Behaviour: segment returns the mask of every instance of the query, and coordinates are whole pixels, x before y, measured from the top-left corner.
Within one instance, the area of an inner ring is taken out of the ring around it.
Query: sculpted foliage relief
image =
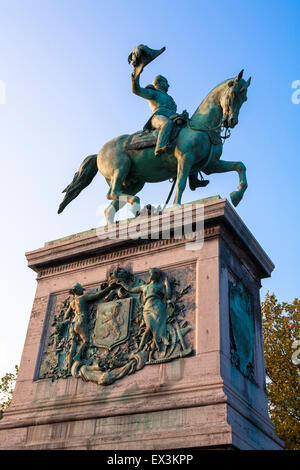
[[[179,280],[169,278],[165,273],[156,268],[149,268],[147,281],[136,277],[129,271],[119,267],[108,274],[107,279],[96,291],[88,292],[79,284],[75,284],[70,291],[70,296],[64,300],[58,314],[54,315],[48,342],[41,365],[39,378],[49,378],[56,379],[71,376],[103,385],[108,385],[149,365],[162,363],[190,355],[192,348],[186,336],[191,329],[186,318],[184,297],[191,289],[190,284],[181,288]]]

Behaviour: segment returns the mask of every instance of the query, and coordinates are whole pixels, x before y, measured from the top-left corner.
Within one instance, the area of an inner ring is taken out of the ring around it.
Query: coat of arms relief
[[[136,277],[129,270],[117,267],[107,275],[107,279],[97,290],[88,292],[79,284],[75,284],[70,291],[70,296],[64,300],[58,313],[54,316],[48,341],[41,364],[39,378],[49,378],[56,379],[71,376],[103,385],[108,385],[149,365],[172,361],[192,354],[192,346],[188,334],[191,329],[186,318],[186,307],[185,298],[191,289],[191,285],[181,286],[177,279],[171,278],[164,272],[157,268],[149,269],[147,280]]]

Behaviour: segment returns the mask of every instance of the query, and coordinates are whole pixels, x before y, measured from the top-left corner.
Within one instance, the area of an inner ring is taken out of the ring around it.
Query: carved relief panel
[[[71,376],[103,385],[108,385],[149,365],[172,361],[192,354],[193,332],[191,322],[193,307],[193,267],[178,268],[170,274],[152,267],[147,274],[136,277],[129,270],[118,267],[108,273],[106,281],[96,290],[86,291],[80,284],[76,284],[71,288],[68,296],[58,298],[56,311],[52,315],[48,336],[42,358],[38,379],[49,378],[54,380]]]

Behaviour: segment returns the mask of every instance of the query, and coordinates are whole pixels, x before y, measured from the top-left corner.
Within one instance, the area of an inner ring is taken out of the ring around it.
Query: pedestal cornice
[[[187,243],[184,237],[177,239],[173,237],[166,239],[161,239],[162,233],[162,225],[165,217],[169,217],[169,212],[152,218],[152,239],[148,239],[150,220],[146,217],[141,219],[139,228],[142,238],[129,240],[127,229],[130,224],[126,221],[115,224],[106,231],[106,239],[100,238],[97,233],[97,229],[72,235],[64,238],[45,243],[45,247],[25,253],[29,267],[38,273],[40,277],[60,270],[64,272],[79,263],[91,264],[106,261],[113,261],[128,255],[132,256],[135,252],[150,251],[158,246],[167,249],[175,244]],[[261,278],[270,277],[275,266],[230,204],[226,199],[218,199],[204,203],[204,239],[220,235],[220,226],[226,229],[234,238],[236,244],[241,246],[254,264]],[[196,217],[196,205],[200,201],[195,201],[184,205],[185,216],[190,216],[195,223]],[[176,217],[182,209],[181,207],[170,214],[170,225],[171,232],[182,223]],[[153,226],[158,226],[157,231],[153,230]],[[72,260],[72,264],[67,262]]]

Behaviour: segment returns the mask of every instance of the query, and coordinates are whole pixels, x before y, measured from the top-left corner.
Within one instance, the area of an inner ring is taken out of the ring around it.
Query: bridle
[[[231,136],[231,132],[228,125],[227,126],[228,121],[228,117],[230,104],[230,100],[232,92],[231,88],[229,88],[229,92],[227,89],[225,100],[225,110],[223,113],[223,118],[221,122],[218,126],[210,128],[206,127],[196,127],[192,125],[191,120],[187,120],[187,127],[193,131],[197,131],[209,133],[214,131],[218,132],[219,130],[221,139],[223,139],[224,143],[226,139],[227,139]],[[225,133],[226,134],[222,135],[221,134],[225,129]]]
[[[212,128],[204,127],[196,127],[192,125],[191,120],[187,120],[187,127],[193,131],[197,131],[209,133],[213,131],[220,131],[220,135],[225,129],[225,134],[219,136],[223,139],[224,143],[226,139],[228,139],[231,135],[231,131],[229,128],[228,123],[229,107],[230,109],[231,100],[234,95],[233,87],[232,89],[231,85],[226,92],[225,101],[225,108],[223,112],[223,118],[221,122],[218,126]],[[238,82],[242,75],[243,70],[239,75],[236,80]]]
[[[204,132],[209,133],[213,131],[220,131],[220,133],[224,131],[225,129],[225,134],[220,136],[224,141],[230,137],[231,136],[231,132],[229,128],[229,126],[225,125],[226,118],[223,118],[221,122],[218,126],[212,128],[204,127],[195,127],[191,124],[191,120],[187,120],[187,127],[192,130],[195,131]]]

